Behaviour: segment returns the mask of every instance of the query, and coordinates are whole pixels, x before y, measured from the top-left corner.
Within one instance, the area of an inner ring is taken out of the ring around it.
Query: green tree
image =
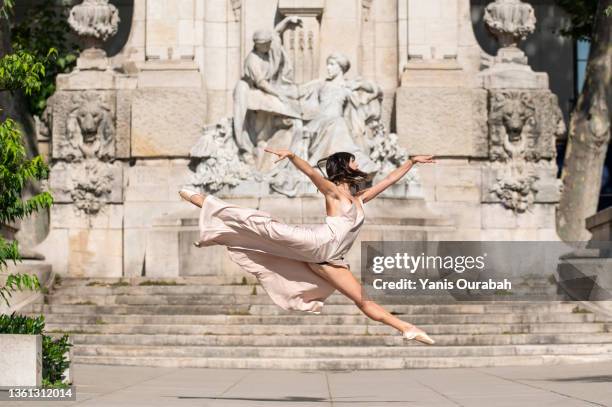
[[[578,39],[586,39],[590,41],[590,51],[587,63],[584,86],[571,115],[568,130],[568,140],[562,172],[563,191],[557,213],[557,230],[561,238],[566,241],[584,241],[589,239],[589,233],[586,229],[585,219],[596,212],[601,184],[603,165],[610,139],[610,119],[612,99],[610,84],[612,77],[612,0],[557,0],[558,4],[568,12],[570,17],[570,25],[564,29],[564,33]]]
[[[0,123],[0,225],[10,225],[40,209],[50,207],[53,201],[51,195],[47,192],[43,192],[26,200],[22,200],[22,191],[29,181],[45,179],[48,175],[48,168],[40,156],[28,159],[17,124],[11,118],[7,118]],[[7,53],[0,58],[0,91],[7,91],[14,92],[23,91],[27,96],[40,89],[41,79],[45,74],[44,65],[34,55],[22,50],[14,53]],[[40,287],[37,277],[21,273],[8,274],[4,284],[0,284],[0,296],[8,306],[8,299],[14,291],[27,289],[34,290]],[[10,261],[16,264],[20,259],[18,242],[9,240],[0,235],[0,271],[5,271]],[[12,2],[0,1],[0,24],[6,23],[7,7],[12,7]],[[55,51],[51,50],[50,55]]]
[[[43,65],[45,69],[44,73],[41,77],[41,86],[26,96],[30,113],[41,116],[47,104],[47,99],[56,91],[55,79],[58,74],[70,72],[76,64],[78,52],[78,47],[76,43],[70,40],[68,35],[71,29],[68,23],[68,17],[69,5],[65,4],[60,5],[54,0],[45,0],[28,8],[20,22],[12,25],[11,30],[11,43],[14,51],[26,51],[36,57]],[[48,51],[52,48],[56,50],[53,58],[48,58]]]

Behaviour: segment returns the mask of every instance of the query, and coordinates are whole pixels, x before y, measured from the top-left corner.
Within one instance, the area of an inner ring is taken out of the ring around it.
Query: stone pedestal
[[[458,224],[457,233],[448,239],[519,240],[557,240],[554,206],[560,197],[560,184],[557,178],[555,139],[565,130],[556,96],[549,91],[547,74],[534,72],[527,64],[527,59],[517,43],[536,27],[531,6],[519,0],[498,0],[488,6],[484,18],[492,33],[497,36],[502,47],[495,57],[475,60],[469,46],[474,40],[463,27],[470,23],[465,2],[457,2],[453,15],[459,22],[434,10],[446,11],[450,5],[439,2],[409,2],[408,31],[419,29],[422,35],[408,36],[406,61],[396,98],[397,110],[396,125],[399,138],[411,154],[432,154],[440,157],[435,168],[423,168],[422,175],[425,196],[434,210],[447,211]],[[448,20],[447,31],[436,32],[436,26]],[[412,19],[419,20],[412,27]]]
[[[123,99],[118,90],[121,86],[130,86],[128,78],[110,71],[78,70],[69,74],[58,76],[57,83],[58,87],[49,104],[50,126],[52,145],[49,186],[56,201],[50,212],[50,233],[46,240],[39,245],[39,250],[53,263],[55,272],[77,276],[91,276],[95,275],[122,276],[123,170],[123,163],[115,159],[125,154],[125,134],[118,125],[118,107]]]
[[[188,208],[156,219],[153,228],[147,234],[146,238],[144,275],[148,277],[165,278],[192,276],[218,276],[239,281],[245,274],[227,255],[225,247],[219,246],[196,248],[192,243],[198,240],[198,208]],[[424,199],[388,198],[382,197],[365,204],[366,219],[359,236],[347,256],[353,273],[359,274],[361,258],[361,241],[409,241],[436,240],[456,230],[454,224],[447,216],[433,212],[426,205]],[[268,196],[257,198],[222,198],[236,204],[268,212],[281,221],[305,226],[324,223],[325,203],[322,198],[314,195],[294,198]]]
[[[591,216],[586,219],[586,228],[590,231],[592,235],[591,240],[596,241],[612,241],[612,207],[609,207]]]
[[[0,386],[33,386],[40,387],[42,384],[42,335],[26,335],[0,334],[0,347],[3,351],[0,354]]]
[[[432,154],[440,156],[464,156],[483,157],[487,155],[486,112],[486,94],[483,90],[464,86],[473,78],[458,65],[457,60],[437,61],[429,61],[415,60],[406,64],[401,80],[401,85],[396,94],[396,106],[397,110],[396,125],[399,141],[412,154]]]
[[[592,235],[591,241],[579,245],[580,249],[570,252],[561,259],[557,272],[559,284],[572,299],[580,301],[589,309],[612,320],[612,207],[605,209],[586,219],[587,228]]]

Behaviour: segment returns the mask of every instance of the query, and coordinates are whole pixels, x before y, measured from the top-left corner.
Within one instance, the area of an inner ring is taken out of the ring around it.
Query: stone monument
[[[312,184],[285,161],[275,165],[264,147],[290,148],[314,166],[335,150],[352,151],[374,184],[407,159],[408,153],[437,155],[437,165],[416,167],[407,177],[367,205],[368,216],[360,237],[364,240],[557,240],[554,211],[559,196],[554,141],[564,128],[555,96],[549,91],[547,74],[534,72],[519,47],[521,38],[533,30],[535,22],[532,6],[519,0],[493,0],[482,17],[501,43],[497,56],[485,55],[473,35],[469,0],[446,1],[364,0],[208,0],[204,2],[157,0],[134,0],[131,10],[132,21],[124,21],[125,41],[117,55],[105,55],[100,41],[114,42],[119,18],[117,9],[103,0],[86,0],[74,8],[69,19],[86,46],[73,73],[58,75],[56,92],[40,126],[50,141],[51,187],[57,202],[51,210],[49,235],[37,248],[60,274],[75,276],[139,277],[212,276],[237,280],[243,275],[226,257],[223,248],[196,249],[198,211],[178,199],[177,190],[187,184],[241,205],[263,210],[288,223],[310,224],[323,222],[324,203]],[[358,271],[359,242],[348,256]]]

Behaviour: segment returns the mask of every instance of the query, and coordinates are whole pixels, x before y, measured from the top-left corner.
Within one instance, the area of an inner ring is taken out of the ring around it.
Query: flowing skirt
[[[322,267],[316,263],[325,261],[337,243],[333,230],[326,224],[317,225],[312,227],[285,224],[275,219],[267,212],[239,206],[208,195],[204,201],[199,217],[200,240],[197,246],[226,245],[231,260],[245,271],[255,276],[274,303],[286,310],[296,310],[320,314],[324,300],[334,292],[335,288],[327,281],[314,272],[312,268]]]

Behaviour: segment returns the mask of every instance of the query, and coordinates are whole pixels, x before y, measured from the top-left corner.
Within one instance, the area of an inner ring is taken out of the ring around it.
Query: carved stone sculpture
[[[83,44],[83,49],[77,62],[77,69],[107,69],[108,63],[106,57],[106,53],[101,47],[104,41],[117,33],[119,21],[119,17],[117,8],[106,0],[85,0],[80,4],[75,6],[71,9],[68,21],[70,25],[77,33]]]
[[[491,94],[491,103],[489,120],[490,138],[490,147],[489,158],[493,161],[506,161],[514,159],[528,159],[530,155],[536,153],[533,149],[537,144],[537,134],[535,130],[535,110],[533,98],[529,92],[513,91],[502,91]]]
[[[190,156],[197,161],[194,173],[189,183],[209,192],[216,192],[227,186],[234,187],[251,175],[252,171],[239,157],[239,150],[233,138],[233,128],[231,119],[224,119],[218,124],[206,127],[197,144],[191,149]]]
[[[257,30],[253,36],[254,48],[245,59],[244,74],[234,89],[234,117],[205,128],[201,138],[191,151],[193,174],[189,184],[210,192],[229,191],[245,182],[268,184],[264,193],[276,192],[290,197],[309,190],[310,183],[286,161],[272,165],[274,156],[262,153],[265,147],[290,149],[314,166],[321,160],[337,151],[346,151],[354,154],[361,170],[375,177],[377,172],[390,171],[403,163],[407,158],[406,152],[397,145],[397,135],[387,134],[381,122],[382,88],[375,83],[361,78],[347,79],[343,75],[351,68],[348,58],[338,53],[332,53],[327,59],[327,77],[300,84],[293,84],[291,62],[281,43],[282,33],[291,25],[300,25],[300,18],[287,17],[276,26],[275,31]],[[410,183],[416,181],[413,174],[405,182]]]
[[[299,24],[299,20],[287,18],[277,25],[274,31],[264,30],[257,30],[253,36],[254,48],[247,56],[244,63],[243,75],[236,85],[233,94],[234,100],[233,119],[234,133],[239,150],[243,153],[247,162],[254,163],[256,159],[255,147],[260,140],[270,137],[272,132],[270,125],[274,116],[281,116],[289,118],[300,118],[300,113],[296,106],[291,106],[286,97],[293,85],[292,72],[287,53],[282,46],[280,35],[292,24]]]
[[[522,213],[529,209],[534,202],[535,195],[538,191],[535,185],[538,178],[531,169],[524,166],[514,164],[509,166],[493,166],[496,170],[496,180],[491,189],[497,196],[505,207],[518,213]]]
[[[58,155],[69,161],[78,161],[82,159],[95,158],[106,161],[115,156],[114,131],[113,119],[110,105],[100,94],[93,92],[75,93],[72,99],[73,107],[67,118],[66,129],[66,136],[62,141]]]
[[[376,167],[365,150],[364,133],[366,114],[360,114],[360,109],[372,101],[382,97],[382,91],[380,87],[372,82],[359,79],[350,81],[345,79],[344,75],[350,68],[349,60],[343,54],[335,53],[327,57],[327,77],[323,80],[314,81],[299,87],[298,96],[303,106],[314,103],[313,115],[304,126],[304,132],[310,135],[310,142],[308,148],[308,160],[313,167],[321,159],[337,151],[346,151],[354,154],[361,170],[367,173],[372,173],[376,171]]]
[[[109,164],[92,159],[88,159],[75,165],[72,169],[74,174],[72,179],[74,188],[71,192],[71,196],[77,208],[85,213],[90,215],[95,214],[100,211],[108,199],[112,190],[113,182],[113,174]]]
[[[55,161],[52,172],[54,188],[59,201],[75,202],[76,208],[89,215],[95,214],[103,207],[106,202],[118,200],[113,195],[118,193],[115,183],[120,183],[120,167],[112,162],[115,156],[115,135],[114,114],[109,93],[89,91],[87,92],[76,92],[70,97],[65,122],[65,129],[63,134],[54,135],[53,159]]]
[[[484,20],[486,26],[499,42],[502,48],[498,51],[498,59],[508,62],[527,64],[527,60],[522,51],[517,48],[520,41],[525,39],[527,35],[532,33],[535,29],[536,18],[532,6],[519,0],[496,0],[488,5],[485,9]]]
[[[84,0],[82,4],[74,6],[70,12],[69,23],[79,36],[87,40],[90,47],[98,47],[109,38],[117,33],[119,18],[117,8],[113,5],[108,3],[108,0]]]
[[[500,90],[490,92],[489,135],[490,182],[488,184],[488,192],[493,194],[505,207],[523,213],[534,202],[539,191],[538,183],[550,184],[547,188],[560,192],[560,185],[554,174],[544,177],[539,174],[548,174],[546,169],[556,156],[555,139],[564,129],[562,117],[556,98],[550,92],[527,90]]]

